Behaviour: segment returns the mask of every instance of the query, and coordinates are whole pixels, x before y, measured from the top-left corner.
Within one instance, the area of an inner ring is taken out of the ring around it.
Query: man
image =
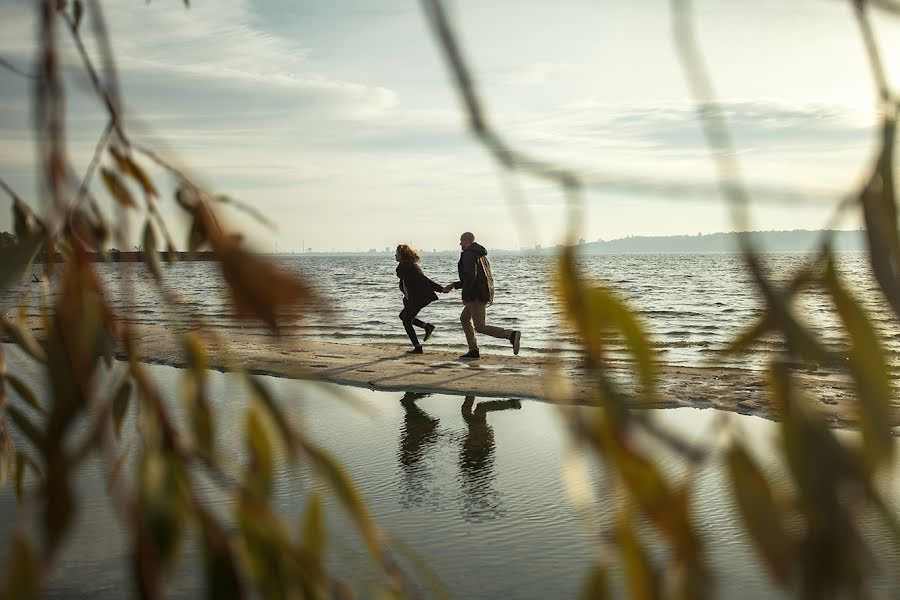
[[[459,280],[444,287],[443,291],[446,293],[453,289],[462,289],[462,299],[465,307],[459,317],[467,339],[469,352],[459,358],[466,359],[480,359],[480,353],[474,332],[509,340],[513,347],[514,354],[518,356],[522,332],[486,325],[486,307],[492,299],[488,278],[485,274],[484,263],[481,259],[487,255],[486,249],[475,241],[475,236],[470,232],[465,232],[460,237],[461,256],[458,265]]]

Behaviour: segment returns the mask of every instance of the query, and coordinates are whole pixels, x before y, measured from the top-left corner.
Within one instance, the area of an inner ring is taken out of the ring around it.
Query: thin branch
[[[67,14],[63,13],[63,18],[66,23],[81,58],[86,71],[93,87],[102,100],[110,116],[117,134],[124,144],[128,145],[128,139],[125,134],[120,111],[109,90],[104,87],[89,56],[79,33],[75,22],[73,18]]]
[[[21,199],[4,180],[0,176],[0,188],[10,196],[13,201],[21,203],[22,201]]]
[[[96,145],[94,153],[80,185],[79,189],[74,202],[69,212],[76,210],[87,194],[89,185],[97,166],[108,143],[111,134],[115,125],[114,120],[111,118],[105,127]]]
[[[890,89],[885,71],[872,28],[865,10],[865,0],[853,0],[854,11],[863,39],[879,98],[886,111],[890,111],[890,117],[896,113],[896,107],[892,101]]]
[[[16,74],[29,79],[37,79],[37,75],[19,69],[6,60],[0,57],[0,66]]]

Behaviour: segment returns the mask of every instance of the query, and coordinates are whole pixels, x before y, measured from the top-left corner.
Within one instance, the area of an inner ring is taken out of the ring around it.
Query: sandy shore
[[[238,366],[255,373],[298,379],[314,379],[381,390],[426,391],[492,397],[547,399],[569,398],[581,403],[591,399],[591,387],[585,379],[576,359],[563,360],[542,356],[513,356],[511,350],[501,354],[486,354],[478,361],[461,361],[458,353],[425,350],[424,355],[407,355],[405,347],[390,345],[354,345],[308,340],[279,341],[271,337],[224,333],[217,339],[210,339],[207,346],[212,367],[221,369]],[[767,402],[765,373],[741,369],[703,368],[663,366],[660,371],[660,398],[653,408],[683,407],[712,408],[773,419],[777,418]],[[838,427],[852,427],[856,421],[853,388],[847,380],[828,374],[804,373],[797,376],[800,387],[826,418]],[[185,363],[177,336],[162,326],[141,326],[136,330],[141,361],[179,366]],[[628,387],[627,372],[624,365],[614,375]],[[892,415],[892,425],[900,425],[900,405],[896,405]]]
[[[254,373],[297,379],[313,379],[380,390],[435,392],[484,397],[505,397],[590,402],[592,392],[578,361],[544,356],[513,356],[512,352],[484,354],[479,361],[462,361],[458,357],[465,347],[454,353],[430,350],[426,346],[424,355],[407,355],[407,348],[394,345],[355,345],[299,339],[281,340],[269,336],[226,332],[206,339],[211,368],[222,370],[239,367]],[[651,406],[636,399],[632,405],[656,408],[686,407],[711,408],[778,420],[767,399],[765,372],[738,369],[661,366],[659,375],[660,392],[658,401]],[[836,427],[853,427],[857,419],[852,385],[845,378],[819,373],[797,374],[798,385],[816,408]],[[178,333],[163,326],[134,325],[139,361],[182,367],[185,361]],[[633,392],[626,365],[621,365],[611,374]],[[900,425],[900,405],[899,401],[892,412],[891,425]]]

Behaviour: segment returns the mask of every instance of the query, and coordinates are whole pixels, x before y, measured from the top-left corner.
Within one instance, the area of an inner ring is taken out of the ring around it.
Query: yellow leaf
[[[894,446],[890,416],[893,393],[883,349],[874,328],[860,305],[845,288],[839,278],[833,260],[829,260],[824,281],[832,297],[840,317],[851,340],[849,355],[850,370],[858,391],[859,414],[866,457],[872,465],[882,464],[891,458]]]
[[[775,501],[768,481],[741,444],[735,443],[729,449],[726,456],[732,489],[743,521],[758,552],[765,562],[777,583],[783,587],[787,587],[792,569],[792,545],[784,526],[784,521]]]

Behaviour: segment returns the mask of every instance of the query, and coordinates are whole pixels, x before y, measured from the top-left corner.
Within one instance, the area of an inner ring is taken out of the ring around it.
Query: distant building
[[[578,243],[580,245],[584,245],[586,242],[584,238],[579,238]]]
[[[373,253],[371,254],[377,253],[377,250],[374,248],[372,248],[368,250],[368,253]]]

